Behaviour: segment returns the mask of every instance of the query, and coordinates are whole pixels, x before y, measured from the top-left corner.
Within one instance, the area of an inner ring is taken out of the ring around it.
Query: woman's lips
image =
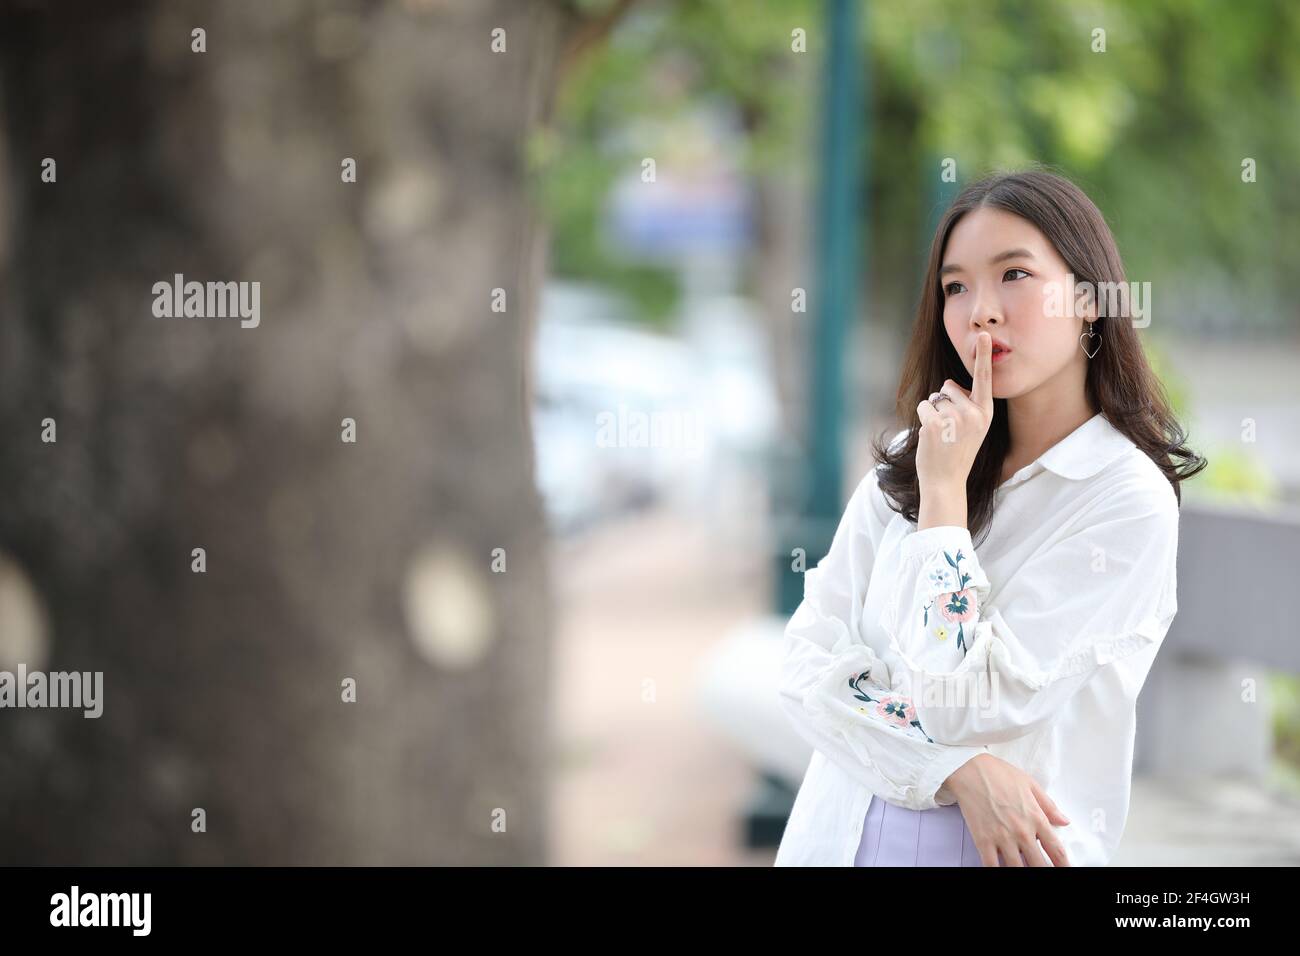
[[[991,356],[991,364],[997,364],[1009,358],[1012,350],[994,350]]]
[[[991,359],[994,362],[999,362],[1005,360],[1013,350],[1008,347],[1003,346],[995,341],[992,346]],[[978,355],[978,344],[971,350],[971,359],[973,363],[976,360]]]

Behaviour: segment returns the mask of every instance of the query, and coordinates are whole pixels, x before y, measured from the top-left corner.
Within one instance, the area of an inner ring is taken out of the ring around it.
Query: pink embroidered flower
[[[882,717],[892,722],[905,727],[910,725],[914,717],[912,703],[908,697],[897,695],[884,696],[877,701],[877,714]]]
[[[942,595],[938,600],[940,610],[944,618],[953,622],[968,622],[977,616],[977,601],[974,589],[967,588],[963,590]]]

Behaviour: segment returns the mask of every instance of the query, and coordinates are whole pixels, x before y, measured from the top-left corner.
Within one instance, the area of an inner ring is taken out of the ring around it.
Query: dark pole
[[[815,284],[812,302],[813,317],[810,384],[809,459],[800,497],[798,529],[787,537],[782,555],[778,602],[782,614],[792,614],[802,597],[802,574],[793,567],[792,548],[803,547],[807,567],[813,566],[827,552],[842,509],[843,434],[845,421],[844,382],[844,355],[849,325],[855,312],[856,294],[866,269],[859,250],[859,224],[864,214],[861,185],[866,179],[865,146],[867,125],[864,107],[867,64],[860,0],[826,0],[826,58],[822,93],[814,243]]]

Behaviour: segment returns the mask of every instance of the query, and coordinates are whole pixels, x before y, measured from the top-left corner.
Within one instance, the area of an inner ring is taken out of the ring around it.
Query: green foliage
[[[540,200],[552,230],[552,273],[607,282],[630,299],[650,324],[667,322],[679,300],[676,279],[669,269],[624,262],[608,246],[600,225],[609,187],[620,176],[638,173],[643,157],[653,154],[661,164],[674,160],[670,151],[688,139],[681,126],[689,109],[717,96],[735,105],[745,125],[746,142],[739,166],[750,174],[788,163],[792,150],[805,148],[802,127],[815,107],[815,90],[798,78],[802,65],[789,54],[791,29],[815,23],[810,0],[764,0],[735,5],[685,0],[679,3],[636,6],[605,45],[588,55],[561,90],[554,127],[545,131],[530,158]],[[766,81],[778,73],[782,82]]]
[[[1294,110],[1300,95],[1300,4],[1281,2],[1220,3],[1215,0],[1045,0],[876,0],[864,6],[864,49],[869,77],[867,197],[869,263],[864,273],[878,297],[910,303],[924,231],[938,193],[939,160],[953,157],[963,181],[991,169],[1046,163],[1075,178],[1104,210],[1120,242],[1130,279],[1152,282],[1166,315],[1196,311],[1238,333],[1295,324],[1287,270],[1300,258],[1300,180],[1290,174],[1300,141]],[[543,174],[559,269],[619,283],[651,313],[671,304],[670,284],[613,263],[596,234],[602,187],[646,153],[636,137],[646,119],[665,124],[696,103],[719,96],[737,105],[748,133],[746,169],[802,169],[815,149],[825,5],[811,0],[680,0],[635,6],[604,46],[589,57],[562,90],[553,160]],[[791,52],[791,30],[806,30],[808,53]],[[1242,160],[1256,160],[1258,182],[1242,183]],[[1105,52],[1093,51],[1096,29],[1105,30]]]

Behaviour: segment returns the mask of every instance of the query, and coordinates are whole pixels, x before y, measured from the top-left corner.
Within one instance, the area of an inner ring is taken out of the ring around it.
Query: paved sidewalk
[[[562,752],[551,790],[551,865],[770,865],[776,851],[747,852],[739,845],[737,809],[749,796],[754,777],[741,755],[702,722],[691,696],[692,679],[703,655],[734,626],[767,606],[759,552],[747,542],[720,547],[700,521],[661,511],[628,519],[555,549],[552,568],[557,590],[555,724]]]

